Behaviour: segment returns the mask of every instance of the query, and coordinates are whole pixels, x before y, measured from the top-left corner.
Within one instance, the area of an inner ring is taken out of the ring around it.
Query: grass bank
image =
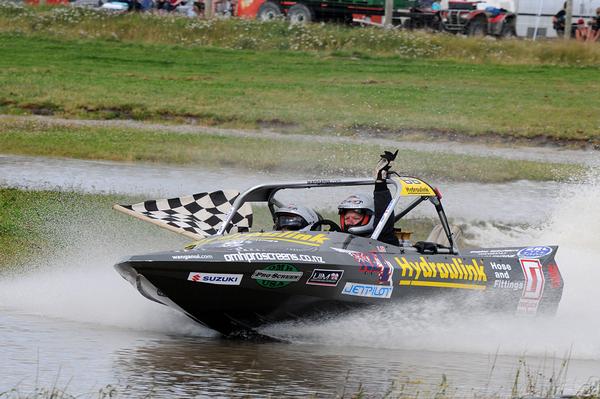
[[[328,25],[290,26],[282,22],[265,24],[252,21],[204,21],[148,15],[111,15],[70,8],[40,10],[0,7],[0,113],[32,113],[82,118],[122,118],[183,121],[206,125],[328,134],[387,135],[394,138],[404,138],[408,132],[435,132],[439,135],[460,134],[469,137],[492,137],[507,141],[519,139],[567,143],[580,146],[600,144],[599,98],[587,94],[599,92],[600,46],[582,46],[578,43],[476,40],[451,36]]]
[[[250,137],[230,137],[213,134],[177,133],[148,130],[107,127],[78,127],[47,124],[43,122],[3,119],[0,123],[0,153],[27,155],[122,161],[137,161],[204,166],[213,168],[234,166],[240,168],[259,171],[288,171],[302,176],[371,175],[375,155],[386,149],[378,145],[320,143],[317,139],[313,142],[301,142],[285,139],[276,140]],[[510,160],[492,157],[482,157],[403,150],[395,167],[399,173],[418,176],[434,180],[444,179],[489,182],[499,182],[523,179],[536,180],[567,180],[582,173],[586,169],[579,165]]]
[[[63,193],[48,191],[38,191],[34,192],[12,189],[0,188],[0,267],[9,265],[17,265],[33,256],[51,252],[50,247],[57,242],[52,237],[59,237],[52,227],[65,222],[73,211],[81,206],[83,202],[90,205],[92,196],[87,197],[84,202],[84,195],[72,193]]]
[[[159,242],[172,243],[172,248],[177,248],[177,241],[180,247],[189,240],[180,238],[176,235],[134,220],[112,210],[113,203],[133,203],[143,199],[139,198],[111,195],[82,194],[74,192],[34,191],[0,188],[0,269],[25,267],[29,270],[42,262],[30,262],[37,260],[45,260],[76,251],[83,251],[87,245],[96,245],[112,240],[116,242],[128,240],[132,242],[144,238],[155,243]]]

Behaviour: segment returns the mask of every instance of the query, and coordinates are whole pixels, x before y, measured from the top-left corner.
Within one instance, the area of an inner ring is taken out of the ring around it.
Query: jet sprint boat
[[[253,187],[244,192],[220,191],[177,198],[148,201],[132,205],[115,205],[115,209],[185,235],[196,240],[184,249],[129,257],[116,265],[115,269],[145,297],[178,310],[200,323],[225,335],[256,331],[259,327],[275,322],[342,312],[374,304],[401,304],[409,299],[444,294],[482,302],[493,309],[528,314],[553,313],[557,309],[563,289],[563,281],[555,260],[556,246],[507,247],[459,250],[444,210],[440,192],[421,179],[391,173],[386,182],[392,189],[392,198],[381,220],[368,238],[342,232],[334,221],[324,220],[301,231],[252,231],[252,203],[266,203],[272,215],[281,202],[275,197],[278,193],[289,190],[341,187],[373,186],[374,180],[312,180],[300,182],[264,184]],[[386,222],[394,213],[396,226],[412,211],[423,203],[432,205],[440,224],[441,239],[411,243],[403,239],[398,247],[377,240]],[[401,198],[408,205],[396,210]]]

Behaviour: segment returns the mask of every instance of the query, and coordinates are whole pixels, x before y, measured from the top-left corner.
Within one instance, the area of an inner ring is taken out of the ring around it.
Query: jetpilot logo
[[[395,259],[401,270],[400,285],[426,286],[447,288],[468,289],[484,290],[486,288],[487,276],[484,268],[483,263],[479,264],[476,259],[471,259],[470,264],[460,258],[452,258],[451,263],[447,262],[430,262],[421,256],[419,260],[409,261],[404,257],[398,258],[397,256]]]
[[[357,296],[373,298],[390,298],[392,294],[393,290],[393,286],[382,286],[366,284],[362,284],[350,282],[347,282],[342,291],[342,294],[354,296]]]

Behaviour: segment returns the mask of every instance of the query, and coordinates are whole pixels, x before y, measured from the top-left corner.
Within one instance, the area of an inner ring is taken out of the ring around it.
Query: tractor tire
[[[486,21],[482,18],[477,18],[470,22],[470,23],[467,28],[467,32],[466,32],[468,36],[485,36],[487,33],[487,26]]]
[[[510,38],[514,38],[517,36],[516,31],[516,27],[514,21],[509,21],[502,26],[502,28],[500,36],[507,39]]]
[[[305,5],[300,3],[297,3],[289,8],[287,16],[291,24],[303,24],[312,22],[314,19],[314,15],[311,9]]]
[[[257,13],[256,19],[262,21],[271,21],[279,18],[283,15],[279,5],[273,2],[267,1],[261,5]]]

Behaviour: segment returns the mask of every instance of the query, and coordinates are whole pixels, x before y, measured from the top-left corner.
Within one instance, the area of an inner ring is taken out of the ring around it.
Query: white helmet
[[[340,226],[343,231],[358,235],[366,235],[373,232],[374,216],[374,201],[372,197],[362,194],[354,194],[347,198],[338,205],[338,207],[340,218]],[[357,226],[345,226],[344,216],[345,212],[350,210],[355,211],[364,216]]]
[[[307,207],[291,204],[277,209],[274,213],[275,230],[300,230],[315,223],[320,220],[319,215],[313,210]]]

